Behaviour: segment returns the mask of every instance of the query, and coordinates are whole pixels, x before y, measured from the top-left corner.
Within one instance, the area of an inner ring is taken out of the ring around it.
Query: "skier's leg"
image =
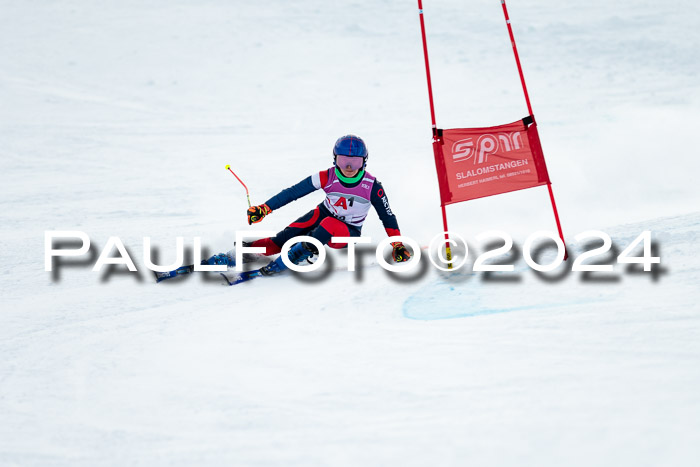
[[[356,237],[360,235],[360,231],[357,227],[351,226],[333,217],[327,217],[322,219],[318,227],[313,230],[309,235],[319,240],[322,244],[327,245],[332,248],[339,249],[347,247],[347,243],[337,243],[331,242],[331,237]]]
[[[338,219],[331,217],[325,217],[319,222],[317,227],[310,232],[309,236],[315,238],[325,245],[326,244],[333,248],[343,248],[347,246],[347,243],[334,243],[330,242],[332,237],[339,237],[360,236],[360,229],[346,224]],[[299,264],[318,252],[312,243],[300,242],[292,246],[288,253],[288,257],[291,262],[295,264]],[[261,272],[266,275],[278,273],[287,268],[280,256],[265,267],[261,268]]]
[[[267,238],[259,239],[249,243],[244,241],[244,246],[249,247],[247,246],[254,247],[263,247],[267,250],[260,255],[268,256],[276,254],[280,252],[281,248],[274,243],[272,238]]]
[[[265,255],[267,256],[280,253],[282,245],[292,238],[301,235],[305,235],[311,230],[317,227],[322,217],[318,206],[314,210],[310,211],[299,218],[283,230],[273,237],[265,238],[254,241],[250,246],[257,247],[266,247]]]
[[[289,250],[287,254],[288,259],[294,264],[298,264],[306,260],[312,256],[319,253],[318,251],[312,243],[302,242],[296,242]],[[276,274],[288,268],[282,259],[284,255],[281,255],[264,267],[260,268],[260,272],[264,275],[271,275]]]
[[[265,252],[261,254],[243,253],[243,263],[254,261],[261,256],[268,256],[280,253],[282,245],[291,238],[301,235],[306,235],[310,231],[318,226],[324,216],[321,212],[319,206],[299,218],[275,236],[256,240],[252,242],[243,242],[243,246],[248,247],[261,247],[265,248]],[[201,264],[214,265],[226,265],[230,267],[235,266],[235,249],[225,253],[219,253],[201,262]]]

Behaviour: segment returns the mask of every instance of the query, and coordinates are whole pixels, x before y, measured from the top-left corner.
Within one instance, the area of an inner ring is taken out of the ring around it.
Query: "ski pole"
[[[226,169],[230,171],[243,186],[245,188],[246,192],[247,199],[249,207],[251,207],[251,203],[248,189],[244,182],[231,170],[230,165],[226,165]]]

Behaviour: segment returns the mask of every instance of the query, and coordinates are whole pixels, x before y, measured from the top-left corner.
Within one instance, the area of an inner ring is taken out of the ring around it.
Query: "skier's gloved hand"
[[[410,252],[406,249],[402,242],[392,242],[393,249],[392,253],[392,257],[395,262],[404,262],[409,260],[411,256]]]
[[[267,215],[272,212],[272,211],[267,204],[262,204],[262,205],[250,207],[247,211],[247,216],[249,225],[260,222]]]

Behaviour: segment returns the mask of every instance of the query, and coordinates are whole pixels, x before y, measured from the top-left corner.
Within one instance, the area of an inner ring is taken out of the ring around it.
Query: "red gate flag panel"
[[[550,183],[536,125],[532,116],[512,123],[493,127],[437,130],[437,140],[433,143],[439,182],[442,206],[450,204],[538,186]]]

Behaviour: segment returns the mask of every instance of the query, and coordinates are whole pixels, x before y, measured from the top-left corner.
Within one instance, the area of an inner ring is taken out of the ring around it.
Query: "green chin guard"
[[[353,177],[348,177],[344,176],[337,166],[335,168],[335,173],[336,175],[342,182],[350,184],[358,182],[364,175],[364,168],[360,169],[357,174]]]

